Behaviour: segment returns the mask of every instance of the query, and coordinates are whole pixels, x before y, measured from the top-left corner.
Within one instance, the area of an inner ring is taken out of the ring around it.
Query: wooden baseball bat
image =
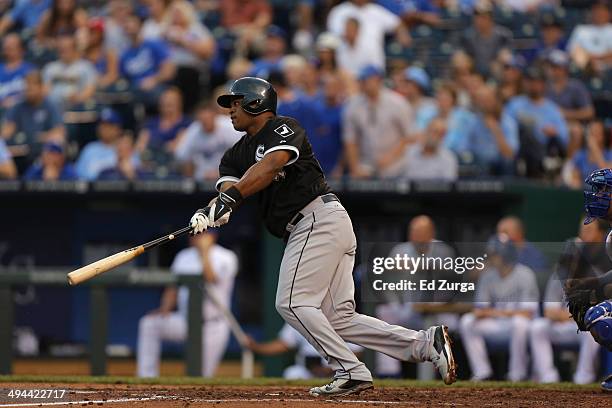
[[[168,242],[191,231],[192,227],[186,227],[177,231],[141,245],[119,252],[70,272],[67,276],[69,284],[73,286],[83,282],[110,270],[135,258],[149,249]]]

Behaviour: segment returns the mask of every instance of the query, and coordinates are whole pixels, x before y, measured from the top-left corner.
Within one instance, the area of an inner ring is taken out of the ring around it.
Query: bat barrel
[[[94,262],[69,273],[68,276],[68,281],[71,286],[73,286],[92,278],[131,260],[143,253],[145,249],[142,245],[137,247],[126,250]]]

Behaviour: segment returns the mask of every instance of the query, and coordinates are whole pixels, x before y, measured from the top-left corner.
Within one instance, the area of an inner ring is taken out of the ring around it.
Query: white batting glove
[[[206,231],[209,226],[209,220],[205,212],[207,209],[200,209],[195,212],[190,221],[190,226],[192,229],[191,235],[195,235]]]

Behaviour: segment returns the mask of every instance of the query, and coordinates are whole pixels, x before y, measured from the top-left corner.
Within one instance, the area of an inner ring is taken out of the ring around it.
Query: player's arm
[[[274,179],[283,168],[288,163],[292,156],[290,151],[286,150],[278,150],[264,155],[262,160],[253,165],[248,169],[240,180],[230,188],[235,187],[243,198],[250,196],[264,189],[270,185]]]
[[[253,338],[249,337],[247,347],[254,352],[258,354],[269,356],[277,355],[282,354],[289,351],[290,349],[286,343],[281,339],[276,339],[268,342],[262,343],[257,342]]]
[[[162,294],[159,308],[149,313],[150,314],[161,314],[165,315],[171,312],[175,309],[177,302],[177,288],[173,286],[170,286],[165,288]]]

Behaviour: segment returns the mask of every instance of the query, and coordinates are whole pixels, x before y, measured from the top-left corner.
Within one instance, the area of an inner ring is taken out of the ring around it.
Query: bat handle
[[[147,250],[154,247],[165,243],[185,234],[190,232],[192,229],[191,225],[164,236],[149,242],[143,244],[144,249]]]

